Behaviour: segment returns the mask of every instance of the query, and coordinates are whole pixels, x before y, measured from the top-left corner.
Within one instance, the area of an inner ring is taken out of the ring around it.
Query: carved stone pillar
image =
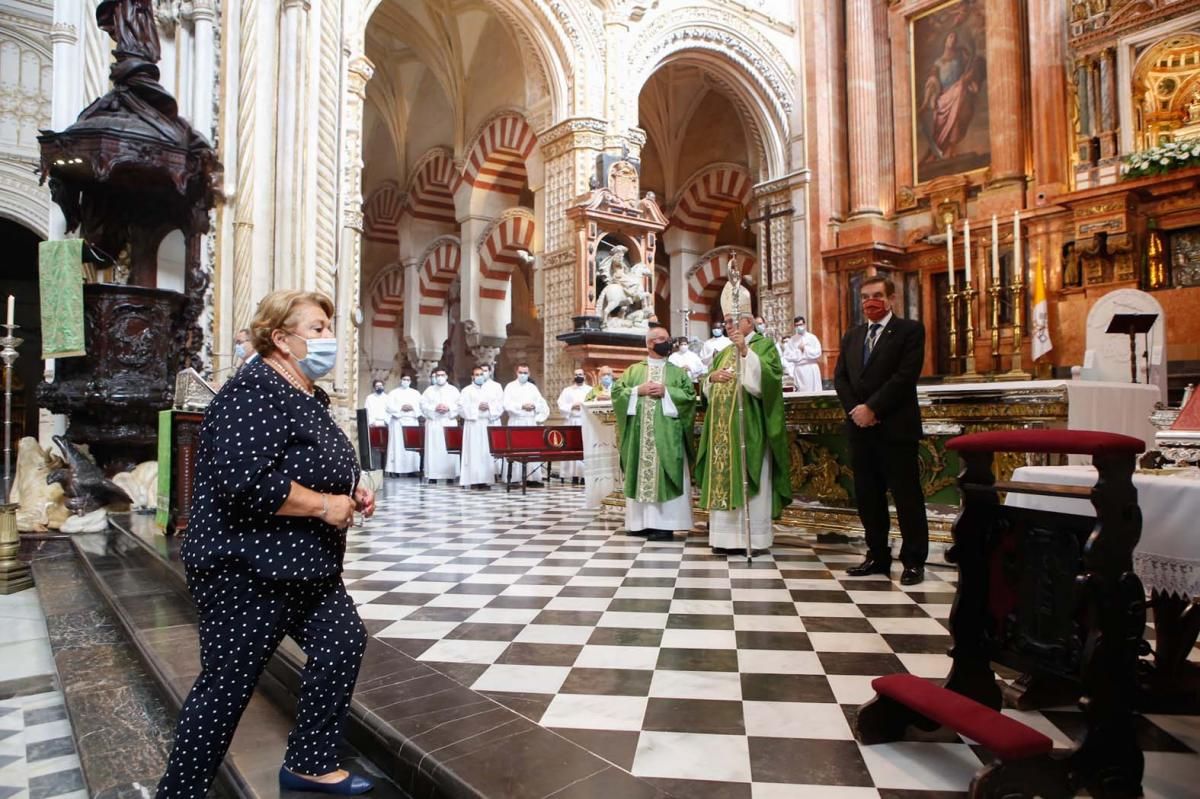
[[[361,182],[362,178],[362,123],[366,86],[374,73],[373,65],[365,55],[357,54],[348,59],[346,78],[347,91],[343,99],[342,118],[342,202],[339,237],[340,267],[336,276],[336,334],[345,347],[341,350],[334,385],[348,393],[338,404],[341,423],[350,424],[354,421],[354,410],[357,406],[359,347],[356,310],[359,310],[361,259],[361,241],[363,225]]]
[[[1036,198],[1039,204],[1067,190],[1069,185],[1068,174],[1069,154],[1066,143],[1070,132],[1067,110],[1067,86],[1064,65],[1069,63],[1066,48],[1067,6],[1059,3],[1032,3],[1027,6],[1029,15],[1030,90],[1032,108],[1037,109],[1038,123],[1032,127],[1032,143]]]
[[[850,161],[850,202],[851,216],[881,216],[879,169],[880,151],[876,121],[878,110],[876,79],[876,48],[873,6],[872,0],[846,0],[846,43],[848,82],[847,92],[849,125],[848,130]]]
[[[1022,42],[1019,0],[986,0],[987,25],[986,50],[987,61],[990,129],[991,169],[993,181],[1000,182],[1023,180],[1025,174],[1024,107]]]
[[[416,386],[419,390],[423,390],[431,385],[431,373],[437,366],[439,362],[439,358],[419,358],[414,362],[414,366],[416,373]]]
[[[538,221],[544,230],[544,256],[541,262],[544,290],[542,312],[544,350],[543,385],[567,385],[574,365],[556,336],[573,329],[572,317],[575,312],[577,287],[575,241],[565,213],[575,198],[587,191],[597,155],[603,150],[607,123],[603,120],[592,118],[573,118],[562,122],[539,135],[539,144],[546,169],[544,217]]]

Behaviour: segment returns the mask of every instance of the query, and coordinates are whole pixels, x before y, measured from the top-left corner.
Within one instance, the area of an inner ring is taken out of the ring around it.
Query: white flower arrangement
[[[1121,171],[1125,178],[1130,179],[1162,174],[1176,169],[1193,166],[1200,166],[1200,141],[1186,141],[1182,142],[1170,141],[1156,147],[1130,154],[1123,159]]]

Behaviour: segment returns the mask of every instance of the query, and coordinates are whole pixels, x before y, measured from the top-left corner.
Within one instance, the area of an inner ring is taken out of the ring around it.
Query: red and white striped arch
[[[454,226],[456,218],[452,189],[456,180],[456,173],[450,151],[444,148],[435,148],[426,153],[417,163],[408,187],[407,211],[415,218]]]
[[[692,320],[706,323],[710,321],[710,309],[726,283],[728,276],[728,264],[731,254],[738,265],[745,284],[753,288],[756,283],[757,275],[756,271],[757,261],[756,255],[748,249],[739,247],[721,247],[706,253],[688,274],[688,294],[689,302],[693,310],[691,316]]]
[[[444,314],[450,288],[460,269],[461,263],[461,250],[459,238],[453,236],[442,236],[435,240],[427,249],[419,271],[419,314],[437,316]]]
[[[403,318],[404,296],[404,268],[396,263],[386,268],[375,281],[368,298],[369,306],[372,310],[371,327],[383,329],[397,329]]]
[[[486,234],[480,246],[479,254],[481,278],[479,292],[480,299],[494,299],[503,300],[507,298],[512,273],[519,263],[518,250],[530,251],[534,240],[535,226],[534,216],[527,208],[516,208],[505,213]]]
[[[671,218],[672,225],[693,232],[708,235],[716,235],[732,209],[748,204],[751,196],[752,181],[747,171],[738,165],[718,164],[706,168],[689,179],[677,200]]]
[[[665,300],[669,299],[670,289],[670,271],[666,266],[659,264],[655,264],[655,296],[660,299]]]
[[[515,114],[504,114],[493,119],[483,128],[468,151],[460,181],[481,189],[505,194],[518,195],[528,180],[526,160],[532,153],[537,141],[536,136],[523,118]]]
[[[370,194],[363,207],[364,237],[370,241],[392,244],[399,244],[398,230],[399,222],[404,209],[403,196],[397,181],[389,180],[384,182]]]

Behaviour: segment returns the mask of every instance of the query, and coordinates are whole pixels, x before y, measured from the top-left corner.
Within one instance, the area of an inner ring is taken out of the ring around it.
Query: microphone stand
[[[741,522],[744,538],[747,564],[752,561],[752,542],[749,515],[749,488],[743,386],[743,358],[740,352],[735,352],[735,397],[740,445],[741,463],[741,479],[743,502],[741,513]],[[732,296],[735,317],[739,326],[741,314],[740,301],[742,288],[741,281],[741,274],[737,267],[732,254],[728,264],[730,279],[734,281]]]

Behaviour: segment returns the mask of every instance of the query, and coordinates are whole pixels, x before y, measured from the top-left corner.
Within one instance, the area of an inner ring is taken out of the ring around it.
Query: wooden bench
[[[1141,439],[1096,431],[1018,430],[985,432],[951,439],[946,448],[958,453],[964,466],[957,483],[963,500],[946,559],[959,569],[950,621],[952,666],[944,687],[911,675],[890,675],[873,681],[877,696],[858,710],[854,734],[865,745],[899,740],[910,725],[928,731],[944,726],[977,742],[997,756],[970,781],[970,799],[1009,799],[1017,797],[1066,798],[1086,790],[1092,797],[1141,797],[1144,759],[1137,742],[1133,704],[1138,693],[1138,657],[1144,649],[1145,592],[1132,567],[1132,553],[1141,532],[1141,514],[1132,480],[1136,456],[1145,448]],[[995,452],[1091,455],[1100,479],[1086,493],[1096,510],[1096,518],[1007,506],[1000,503],[1000,491],[1080,498],[1080,489],[1011,481],[996,482],[993,466]],[[1047,736],[1001,713],[1002,697],[1016,703],[1047,684],[1072,693],[1058,704],[1079,700],[1083,731],[1072,748],[1054,752]],[[1014,686],[1001,690],[992,666],[998,663],[1024,675]]]
[[[545,427],[529,426],[488,426],[489,446],[493,457],[506,459],[506,490],[510,492],[513,463],[521,463],[522,493],[526,492],[529,463],[559,462],[583,459],[582,427],[576,426],[549,426]]]
[[[414,426],[402,426],[402,443],[403,447],[406,451],[418,454],[420,462],[419,479],[423,479],[424,471],[424,443],[425,431],[424,422]]]
[[[444,437],[446,449],[448,454],[461,455],[463,438],[463,427],[457,425],[444,428]]]

